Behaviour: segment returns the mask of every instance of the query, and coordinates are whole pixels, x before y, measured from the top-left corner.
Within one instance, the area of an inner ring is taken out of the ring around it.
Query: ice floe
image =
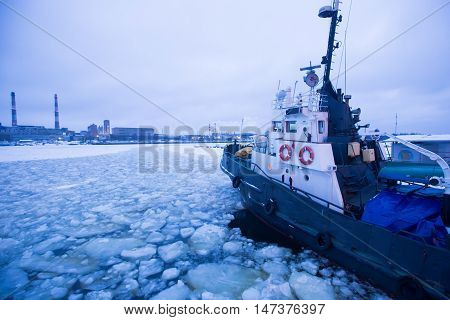
[[[202,226],[195,230],[194,234],[189,238],[189,243],[193,251],[200,255],[206,255],[215,250],[219,249],[222,245],[225,239],[227,233],[225,228],[214,225],[207,224]]]
[[[184,255],[185,255],[188,249],[187,245],[183,242],[181,241],[177,241],[177,242],[158,247],[158,253],[162,260],[167,263],[172,262],[178,259]]]
[[[295,294],[298,299],[307,300],[332,300],[336,298],[333,286],[328,281],[312,275],[306,272],[293,272],[290,277],[289,283]]]
[[[154,300],[185,300],[189,298],[190,293],[190,289],[180,280],[176,284],[160,292],[151,299]]]
[[[161,276],[161,279],[166,280],[171,280],[175,279],[179,276],[180,272],[181,271],[176,268],[165,269]]]
[[[156,248],[156,247],[152,245],[150,245],[143,247],[139,248],[127,249],[129,250],[124,250],[121,252],[121,256],[126,259],[138,259],[149,258],[156,254],[157,249]]]
[[[139,267],[139,277],[142,278],[146,278],[153,275],[157,274],[163,271],[164,267],[164,262],[158,259],[152,259],[148,261],[141,261]]]
[[[236,298],[240,297],[243,291],[254,283],[256,279],[263,276],[262,272],[232,264],[225,264],[209,263],[207,264],[202,264],[191,270],[187,273],[186,280],[190,286],[198,290],[205,291],[226,296],[230,298]]]
[[[83,249],[85,253],[92,257],[99,259],[107,259],[114,256],[121,254],[125,250],[129,250],[134,248],[143,246],[145,243],[137,239],[131,238],[124,238],[120,239],[110,238],[98,238],[90,241],[84,245]]]

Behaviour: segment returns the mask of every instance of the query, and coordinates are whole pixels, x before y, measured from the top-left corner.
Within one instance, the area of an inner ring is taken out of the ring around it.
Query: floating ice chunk
[[[201,220],[197,219],[192,219],[191,218],[190,223],[193,227],[199,227],[203,225],[205,223]]]
[[[111,300],[113,297],[113,293],[110,291],[104,290],[100,290],[102,291],[92,291],[86,294],[85,298],[88,300]]]
[[[295,299],[290,286],[288,282],[279,283],[277,282],[270,281],[266,281],[261,291],[261,294],[260,299],[269,300],[288,300]]]
[[[68,289],[63,287],[55,287],[50,290],[51,297],[54,299],[60,299],[64,298],[67,294],[68,293]]]
[[[19,241],[15,240],[11,238],[6,238],[4,239],[0,238],[0,266],[3,262],[6,263],[10,261],[10,256],[14,255],[15,252],[18,245],[19,245]]]
[[[44,225],[41,225],[37,228],[34,230],[37,232],[42,232],[48,230],[48,225],[46,224],[42,224]]]
[[[215,225],[203,225],[196,230],[189,240],[189,243],[191,247],[197,254],[202,255],[208,255],[212,251],[219,249],[223,242],[226,236],[226,229]]]
[[[319,270],[319,274],[323,276],[324,277],[332,277],[330,276],[334,273],[333,272],[330,268],[326,268]]]
[[[335,274],[337,277],[345,277],[347,274],[345,270],[341,269],[340,269],[336,271]]]
[[[309,300],[330,300],[335,299],[335,293],[333,288],[331,284],[327,281],[312,275],[306,272],[293,272],[290,277],[289,282],[290,286],[293,290],[298,299]]]
[[[147,219],[142,222],[140,227],[143,229],[147,231],[156,231],[162,228],[166,223],[166,219],[161,217],[152,217]]]
[[[279,276],[284,276],[289,273],[289,268],[284,264],[279,262],[275,262],[270,261],[263,263],[263,270],[267,273]]]
[[[157,252],[156,247],[152,245],[148,245],[148,246],[140,248],[135,248],[128,250],[124,250],[120,253],[123,258],[130,259],[137,259],[150,258]]]
[[[166,282],[160,279],[153,279],[155,280],[150,280],[147,284],[142,287],[141,288],[141,292],[143,296],[147,299],[151,297],[154,294],[161,291],[165,288],[166,288]],[[141,283],[141,278],[139,280]]]
[[[84,288],[89,285],[93,283],[95,280],[99,279],[105,275],[105,272],[102,270],[98,271],[96,271],[96,272],[81,276],[79,279],[81,287]]]
[[[189,237],[194,233],[195,229],[191,227],[187,227],[189,228],[184,228],[180,229],[180,234],[182,238],[187,238]]]
[[[120,224],[127,225],[131,223],[131,222],[132,221],[125,216],[120,214],[118,215],[114,215],[111,220],[113,222],[117,224]]]
[[[109,211],[115,207],[111,204],[106,204],[102,205],[99,205],[95,207],[92,208],[91,211],[99,213],[104,213]]]
[[[148,261],[141,261],[139,267],[139,277],[141,278],[145,278],[158,273],[162,272],[164,268],[164,262],[158,259],[152,259]]]
[[[211,216],[210,213],[206,212],[198,211],[196,211],[192,213],[192,216],[197,219],[206,220],[210,220]]]
[[[181,271],[176,268],[165,269],[161,276],[162,279],[165,280],[172,280],[178,278],[180,272]]]
[[[242,249],[242,242],[238,241],[228,241],[230,242],[225,242],[223,245],[223,250],[225,253],[233,255],[241,251]]]
[[[166,235],[166,239],[170,236],[175,238],[177,236],[180,234],[179,228],[177,226],[172,225],[168,226],[167,226],[163,229],[160,231]]]
[[[105,260],[111,257],[118,255],[123,251],[138,247],[143,247],[144,243],[138,239],[130,238],[114,239],[116,238],[98,238],[91,240],[85,244],[83,248],[86,253],[90,256],[101,260]]]
[[[335,286],[341,286],[346,285],[346,282],[345,282],[339,278],[335,277],[333,277],[332,280],[332,284]]]
[[[201,293],[201,299],[204,300],[227,300],[231,298],[218,294],[215,294],[208,291],[205,291]]]
[[[150,243],[159,243],[164,241],[165,239],[165,237],[162,233],[158,232],[153,232],[147,237],[146,241]]]
[[[244,209],[244,207],[242,203],[243,202],[238,202],[235,206],[234,210],[235,209],[236,210],[240,210]]]
[[[0,238],[0,250],[6,250],[11,248],[19,244],[19,241],[16,240],[11,238]]]
[[[172,262],[183,256],[187,251],[188,250],[187,246],[184,242],[180,241],[166,245],[158,247],[158,253],[161,258],[167,263]]]
[[[132,270],[135,266],[133,263],[127,262],[123,262],[118,264],[117,264],[112,267],[112,269],[114,272],[121,273],[126,273]]]
[[[98,267],[95,261],[78,256],[63,256],[59,257],[30,255],[22,258],[19,263],[20,267],[26,270],[56,273],[61,274],[65,273],[80,274],[85,274],[93,271],[97,269]]]
[[[354,295],[352,291],[346,286],[343,286],[339,287],[339,290],[342,295],[346,298],[349,298],[353,296]]]
[[[245,300],[259,300],[261,296],[260,292],[258,289],[254,288],[247,288],[242,294],[242,299]]]
[[[242,258],[239,256],[228,256],[223,259],[223,263],[234,264],[241,265],[242,263]]]
[[[318,265],[311,260],[307,260],[300,263],[300,267],[307,272],[313,275],[316,275],[318,271],[319,267]]]
[[[83,294],[81,293],[73,293],[68,296],[68,300],[82,300],[83,298]]]
[[[290,255],[292,253],[289,249],[273,245],[269,245],[269,246],[263,248],[256,251],[256,255],[267,259],[272,259],[279,258],[281,259],[286,257]]]
[[[114,292],[115,294],[116,299],[122,299],[120,300],[126,299],[130,299],[138,295],[139,291],[139,283],[135,280],[130,278],[126,278],[116,289]]]
[[[358,294],[362,295],[366,295],[367,292],[366,291],[360,284],[354,281],[350,284],[350,285],[352,289],[358,293]]]
[[[386,295],[382,293],[375,293],[370,296],[371,301],[372,300],[389,300],[390,298]]]
[[[256,279],[262,276],[261,272],[251,269],[232,264],[226,264],[208,263],[206,264],[202,264],[187,273],[186,280],[189,285],[194,288],[200,290],[205,290],[216,294],[220,294],[232,298],[236,298],[240,297],[243,291],[254,283]]]
[[[191,292],[189,288],[180,280],[179,279],[178,283],[160,292],[151,299],[154,300],[187,300]]]
[[[61,235],[57,235],[50,238],[41,242],[34,247],[34,251],[38,253],[43,253],[50,250],[55,250],[63,248],[66,245],[63,240],[67,238]]]
[[[22,269],[11,266],[8,266],[0,270],[0,299],[4,299],[10,295],[14,291],[22,287],[28,283],[28,278],[27,273],[22,270]]]
[[[61,232],[68,236],[78,238],[92,237],[94,236],[108,234],[121,230],[122,226],[113,223],[105,224],[100,224],[93,222],[80,228],[79,226],[74,227],[65,229]]]

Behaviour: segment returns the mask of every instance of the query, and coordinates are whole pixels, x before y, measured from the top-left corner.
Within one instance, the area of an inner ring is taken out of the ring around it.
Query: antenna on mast
[[[396,136],[397,132],[398,120],[398,115],[396,112],[395,117],[395,129],[394,133]]]

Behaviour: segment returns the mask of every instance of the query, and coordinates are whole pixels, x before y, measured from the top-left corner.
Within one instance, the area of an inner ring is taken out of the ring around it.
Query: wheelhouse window
[[[282,126],[282,122],[280,121],[272,121],[272,126],[273,132],[282,132],[283,130]]]
[[[319,120],[318,123],[318,128],[319,134],[323,134],[325,131],[325,121],[321,120]]]
[[[291,133],[296,133],[297,131],[297,122],[295,121],[286,121],[286,132]]]

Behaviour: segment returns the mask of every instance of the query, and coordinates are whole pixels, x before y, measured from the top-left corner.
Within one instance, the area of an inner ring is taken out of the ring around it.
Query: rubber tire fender
[[[276,209],[276,204],[274,200],[273,199],[269,199],[264,205],[264,210],[267,215],[270,215],[274,213]]]
[[[406,276],[398,280],[398,286],[395,295],[397,299],[408,300],[420,300],[425,298],[425,292],[421,284],[415,279],[409,276]]]
[[[237,188],[239,187],[241,182],[241,178],[239,176],[235,176],[234,178],[233,176],[232,183],[233,188]]]
[[[316,243],[319,249],[323,251],[329,249],[332,245],[331,237],[330,236],[328,233],[319,232],[316,237]]]

